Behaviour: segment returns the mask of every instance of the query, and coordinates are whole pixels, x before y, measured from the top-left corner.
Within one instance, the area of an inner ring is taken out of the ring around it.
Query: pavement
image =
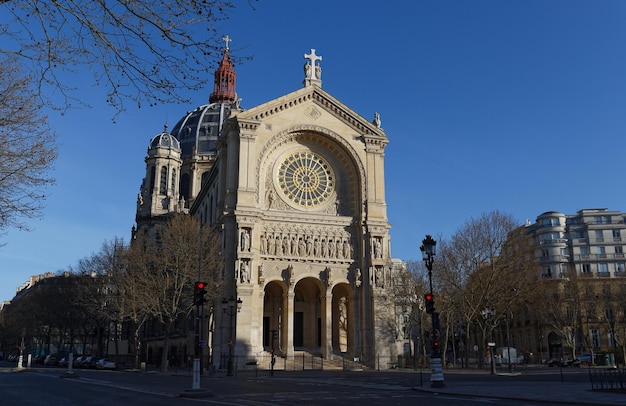
[[[511,374],[505,373],[496,375],[511,379],[499,380],[496,385],[492,380],[465,382],[444,383],[445,387],[439,388],[430,387],[430,382],[425,382],[423,386],[412,387],[413,390],[440,394],[444,394],[525,401],[547,402],[568,405],[582,405],[605,406],[626,405],[626,392],[604,391],[593,391],[589,382],[584,383],[578,382],[544,382],[516,380],[515,376],[520,374]]]
[[[437,394],[467,396],[481,398],[508,399],[512,400],[570,405],[614,406],[618,405],[626,406],[626,392],[593,391],[589,380],[579,375],[577,382],[569,375],[564,381],[554,380],[554,375],[549,376],[524,373],[498,373],[494,375],[486,374],[484,370],[444,370],[444,380],[447,373],[449,381],[444,381],[444,387],[431,387],[430,373],[425,371],[421,384],[414,384],[417,373],[398,370],[381,372],[369,371],[366,378],[363,372],[353,371],[328,371],[278,371],[274,379],[319,381],[321,383],[328,382],[328,377],[335,377],[332,382],[351,386],[376,387],[383,390],[393,390],[406,389],[410,385],[411,390]],[[243,383],[255,373],[239,373],[239,376],[226,378],[233,384]],[[215,375],[206,376],[202,379],[216,379],[225,378],[225,372],[218,371]],[[203,394],[198,394],[193,391],[181,391],[181,396],[194,397],[203,397]],[[174,375],[191,376],[189,372],[184,371],[174,374],[170,371],[165,375]],[[16,372],[15,368],[0,368],[0,372]],[[380,374],[380,378],[373,378],[381,384],[372,384],[372,374]],[[460,379],[459,374],[472,375]],[[154,369],[151,373],[162,375]],[[265,375],[266,371],[258,373]]]

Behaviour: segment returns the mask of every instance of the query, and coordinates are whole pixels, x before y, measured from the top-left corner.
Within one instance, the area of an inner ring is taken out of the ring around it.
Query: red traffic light
[[[196,288],[199,289],[203,289],[205,287],[205,283],[201,282],[196,282]]]
[[[433,295],[429,294],[426,294],[425,296],[425,300],[428,301],[432,301],[433,299]]]

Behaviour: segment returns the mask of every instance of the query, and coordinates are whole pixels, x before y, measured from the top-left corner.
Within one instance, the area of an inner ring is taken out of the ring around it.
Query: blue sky
[[[310,2],[264,0],[252,11],[243,1],[220,30],[232,38],[231,49],[234,54],[255,56],[237,67],[237,90],[246,109],[301,88],[303,57],[313,47],[323,58],[323,88],[368,120],[378,111],[390,141],[386,151],[386,193],[392,240],[392,256],[407,260],[420,258],[419,247],[425,234],[448,237],[470,218],[495,209],[513,215],[521,224],[551,210],[572,214],[581,209],[604,207],[625,212],[624,163],[626,116],[626,2],[559,0],[408,1],[394,2],[318,0]],[[50,111],[51,122],[59,133],[61,148],[55,171],[57,185],[51,189],[43,219],[30,222],[33,232],[9,231],[0,250],[0,300],[11,300],[17,287],[33,275],[66,269],[99,249],[104,241],[119,237],[128,240],[134,221],[136,196],[145,173],[144,159],[150,138],[161,131],[165,122],[172,126],[187,111],[207,102],[212,86],[191,95],[192,105],[173,105],[137,110],[131,108],[112,124],[113,111],[104,104],[105,92],[95,87],[87,74],[75,78],[81,89],[79,94],[92,104],[92,109],[74,110],[62,116]]]

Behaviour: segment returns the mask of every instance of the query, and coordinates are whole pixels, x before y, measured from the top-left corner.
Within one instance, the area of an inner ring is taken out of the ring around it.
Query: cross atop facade
[[[322,59],[322,57],[315,54],[315,49],[311,49],[311,53],[309,54],[304,54],[304,58],[307,59],[309,59],[312,66],[315,66],[315,61],[319,60],[320,62]]]
[[[222,37],[222,40],[224,40],[226,44],[225,49],[225,50],[229,50],[229,42],[233,41],[232,40],[227,34],[226,36]]]
[[[305,78],[303,83],[306,87],[312,84],[315,84],[321,87],[321,65],[315,61],[321,61],[322,57],[315,54],[315,49],[311,49],[311,54],[304,54],[304,58],[308,60],[305,62],[304,67]]]

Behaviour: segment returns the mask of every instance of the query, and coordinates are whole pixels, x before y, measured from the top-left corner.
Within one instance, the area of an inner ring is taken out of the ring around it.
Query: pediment
[[[387,138],[384,130],[366,119],[335,98],[318,86],[311,85],[255,107],[235,114],[238,122],[259,123],[270,120],[277,115],[287,113],[291,110],[300,109],[305,105],[310,104],[311,108],[305,111],[305,115],[309,115],[309,118],[314,119],[321,109],[352,128],[359,134],[365,136],[379,137],[383,139]]]

